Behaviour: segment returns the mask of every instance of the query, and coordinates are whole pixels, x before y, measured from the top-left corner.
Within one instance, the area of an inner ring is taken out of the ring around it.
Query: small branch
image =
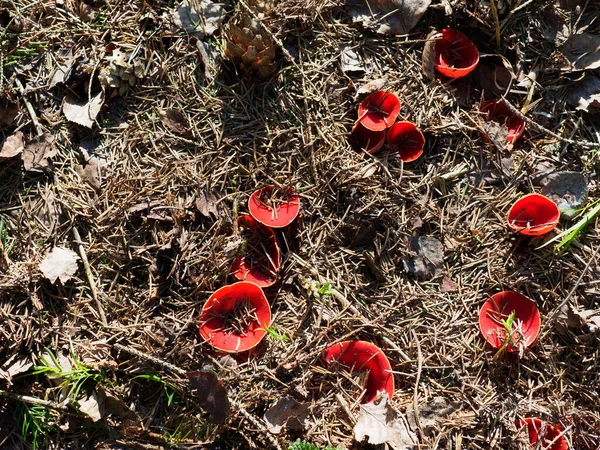
[[[19,79],[15,77],[15,82],[17,86],[28,111],[32,121],[36,129],[37,136],[39,137],[43,135],[43,129],[31,104],[27,98],[25,90],[23,85]]]
[[[79,233],[77,228],[73,227],[72,231],[75,241],[78,245],[78,249],[83,263],[87,279],[91,289],[92,297],[96,304],[97,310],[103,325],[106,327],[108,325],[105,313],[101,303],[99,299],[95,283],[88,259]]]
[[[4,397],[13,400],[33,405],[37,405],[61,411],[68,411],[68,407],[63,404],[34,397],[27,396],[14,393],[2,390],[0,390],[0,397]]]
[[[536,123],[536,122],[529,118],[524,115],[507,100],[505,98],[501,98],[502,101],[507,107],[511,112],[532,126],[540,131],[549,135],[557,139],[562,142],[581,147],[586,148],[596,148],[600,147],[600,143],[595,143],[587,141],[577,141],[570,139],[565,138]]]
[[[498,49],[502,48],[501,47],[501,33],[499,20],[498,13],[496,5],[496,0],[490,0],[490,5],[493,18],[494,19],[495,29],[496,44]]]
[[[415,417],[415,421],[421,437],[424,441],[425,436],[420,422],[418,402],[418,390],[422,368],[423,361],[420,343],[414,330],[411,330],[416,345],[417,351],[417,371],[413,396],[413,406]]]

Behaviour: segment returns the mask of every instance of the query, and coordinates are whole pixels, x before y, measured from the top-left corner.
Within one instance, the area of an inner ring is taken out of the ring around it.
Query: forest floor
[[[553,233],[531,239],[507,227],[507,211],[521,195],[540,191],[550,173],[572,171],[583,175],[590,191],[585,206],[598,199],[600,77],[600,22],[596,1],[511,0],[486,2],[434,0],[409,32],[397,35],[380,34],[364,23],[354,23],[345,3],[337,0],[226,3],[186,2],[91,0],[3,0],[1,5],[0,164],[0,449],[287,448],[297,440],[296,448],[414,448],[394,435],[401,428],[418,449],[523,449],[530,445],[515,421],[534,416],[553,426],[559,424],[570,450],[600,449],[600,263],[596,256],[600,241],[595,216],[566,248],[538,247],[582,217],[562,218]],[[256,188],[273,184],[292,187],[299,195],[302,209],[294,224],[278,234],[287,238],[278,282],[265,290],[273,315],[266,337],[251,353],[223,356],[199,335],[199,317],[204,303],[215,290],[234,281],[229,271],[238,251],[237,218],[247,212],[248,197]],[[397,415],[390,431],[373,425],[372,434],[391,432],[386,444],[373,445],[352,439],[361,408],[351,384],[325,372],[318,358],[330,344],[360,339],[377,345],[390,360],[396,389],[389,403]],[[353,149],[347,140],[361,102],[374,86],[395,93],[401,101],[400,118],[417,124],[427,140],[422,157],[406,164],[389,148],[375,155]],[[542,326],[537,343],[521,353],[496,353],[478,331],[479,309],[492,294],[511,290],[525,295],[539,307]],[[479,67],[467,77],[454,80],[425,76],[422,59],[430,32],[445,28],[459,29],[475,43],[481,55]],[[256,31],[277,57],[263,80],[244,71],[224,54],[233,23],[251,15],[264,26]],[[509,148],[485,137],[481,100],[503,97],[528,118],[524,135]],[[280,431],[265,413],[284,398],[297,410],[279,417]],[[48,255],[58,248],[64,257],[48,261]]]

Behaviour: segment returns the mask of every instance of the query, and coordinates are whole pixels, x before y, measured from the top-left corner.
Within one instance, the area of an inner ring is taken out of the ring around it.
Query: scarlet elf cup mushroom
[[[405,162],[411,162],[416,160],[422,155],[425,142],[425,138],[421,132],[412,122],[402,121],[394,124],[387,132],[387,142],[388,146],[397,152],[399,158]]]
[[[200,334],[210,345],[219,350],[231,353],[243,352],[254,348],[264,337],[271,322],[271,314],[270,307],[262,289],[254,283],[243,281],[222,287],[213,293],[203,307],[200,319]]]
[[[375,91],[364,99],[361,103],[358,110],[358,122],[366,128],[372,131],[381,131],[386,129],[394,123],[400,111],[400,101],[396,95],[387,91]]]
[[[497,349],[505,348],[507,352],[521,352],[535,343],[541,326],[541,319],[538,309],[533,301],[523,295],[513,291],[504,291],[496,294],[486,300],[479,313],[479,327],[483,336],[490,345]]]
[[[375,131],[370,130],[362,125],[359,121],[354,126],[349,136],[349,141],[353,148],[358,151],[363,150],[371,154],[377,153],[384,145],[386,138],[386,134],[385,130]]]
[[[245,240],[242,246],[242,250],[243,254],[237,257],[232,264],[231,272],[233,276],[239,280],[252,282],[261,287],[268,287],[274,284],[277,280],[279,270],[281,262],[280,252],[275,233],[273,229],[265,226],[258,222],[251,215],[244,215],[239,218],[238,222],[242,229],[242,236]]]
[[[568,446],[565,438],[561,435],[562,431],[562,426],[558,425],[554,427],[536,418],[526,418],[516,420],[516,427],[521,428],[527,426],[529,441],[532,445],[541,444],[541,449],[548,450],[567,450]]]
[[[300,200],[298,195],[293,192],[292,188],[288,187],[266,186],[254,192],[250,197],[248,202],[248,206],[250,214],[255,220],[265,226],[273,228],[282,228],[287,226],[293,222],[298,215],[300,210]]]
[[[367,377],[364,395],[360,403],[368,403],[376,400],[378,392],[385,392],[391,400],[394,392],[394,381],[389,361],[383,352],[377,347],[369,342],[361,341],[347,341],[341,343],[335,344],[325,350],[323,356],[324,363],[330,368],[335,367],[335,363],[340,364],[352,370],[362,372],[367,372]]]
[[[443,29],[440,33],[439,37],[435,40],[434,49],[434,68],[441,74],[450,78],[458,78],[466,76],[475,69],[479,61],[479,53],[475,45],[461,32],[451,29]]]
[[[533,193],[524,196],[515,202],[509,211],[507,219],[510,228],[524,235],[531,236],[539,236],[550,232],[557,226],[560,216],[560,212],[556,204],[548,198],[542,195]]]

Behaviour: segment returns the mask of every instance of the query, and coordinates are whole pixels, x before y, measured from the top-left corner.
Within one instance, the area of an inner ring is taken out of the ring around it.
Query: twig
[[[173,374],[181,377],[187,379],[187,372],[184,370],[168,362],[153,356],[147,354],[133,348],[122,345],[114,342],[113,347],[120,350],[160,366],[167,370]],[[269,434],[265,425],[256,417],[250,413],[237,401],[230,398],[231,403],[244,417],[247,420],[263,432],[268,441],[278,450],[282,450],[282,448],[274,437]]]
[[[423,441],[424,439],[424,433],[421,425],[419,416],[418,399],[418,388],[420,380],[422,369],[422,355],[420,343],[414,330],[415,329],[411,329],[412,334],[416,345],[417,351],[417,371],[414,390],[413,397],[413,406],[415,417],[415,422],[419,431],[420,436]]]
[[[586,148],[596,148],[600,146],[600,143],[595,143],[587,141],[577,141],[563,137],[536,123],[536,122],[529,118],[524,115],[507,100],[505,98],[501,98],[502,101],[511,112],[527,123],[531,125],[537,129],[557,139],[562,142],[581,147]]]
[[[497,8],[496,5],[496,0],[490,0],[490,5],[493,18],[494,19],[495,29],[496,44],[499,49],[501,48],[501,37],[500,26]]]
[[[63,404],[34,397],[22,395],[11,392],[0,390],[0,397],[4,397],[9,399],[18,401],[29,404],[42,406],[45,407],[61,411],[68,411],[68,407]]]
[[[77,228],[73,227],[72,231],[75,241],[78,245],[78,249],[83,263],[87,279],[91,289],[92,297],[95,302],[101,321],[104,326],[108,325],[105,313],[101,303],[98,297],[98,294],[93,276],[86,253],[82,243],[80,235]]]
[[[15,82],[17,86],[28,111],[32,121],[36,129],[37,136],[39,137],[43,135],[43,129],[31,104],[27,98],[25,90],[23,85],[19,79],[15,77]]]

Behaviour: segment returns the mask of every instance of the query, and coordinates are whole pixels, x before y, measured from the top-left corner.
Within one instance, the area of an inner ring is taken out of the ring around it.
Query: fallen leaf
[[[379,78],[368,82],[362,85],[356,92],[356,96],[366,95],[381,89],[385,86],[386,82],[386,78]]]
[[[192,388],[196,390],[196,395],[199,400],[200,405],[209,413],[211,423],[224,424],[230,412],[230,403],[228,398],[226,389],[223,387],[215,373],[211,371],[199,371],[186,374],[189,380]]]
[[[566,322],[568,327],[575,330],[582,330],[594,334],[600,332],[600,311],[586,310],[581,310],[569,304],[566,308]],[[565,315],[563,310],[563,319]]]
[[[587,181],[582,173],[573,171],[563,171],[554,173],[547,176],[541,189],[541,193],[555,202],[560,210],[563,217],[572,218],[577,214],[577,210],[582,207],[587,199],[589,190]]]
[[[366,438],[368,443],[376,445],[387,443],[393,450],[409,450],[414,449],[415,438],[403,419],[398,416],[389,403],[387,394],[381,394],[379,398],[370,403],[360,404],[360,413],[356,424],[354,427],[354,437],[356,441],[361,442]]]
[[[21,157],[23,161],[25,170],[27,171],[42,172],[50,167],[50,159],[58,153],[58,149],[53,145],[54,141],[54,137],[48,134],[44,134],[31,140],[25,147]]]
[[[174,220],[170,212],[171,208],[165,207],[163,202],[159,200],[144,202],[133,206],[128,209],[128,212],[133,213],[141,213],[142,218],[146,220],[150,219],[155,220],[166,222],[173,222]]]
[[[63,112],[67,120],[92,129],[95,120],[101,109],[104,102],[104,91],[101,91],[90,99],[86,99],[82,101],[76,99],[70,96],[66,96],[63,103]]]
[[[540,30],[543,38],[554,43],[560,43],[567,39],[570,33],[565,16],[557,10],[556,5],[550,5],[550,7],[539,11],[539,18]]]
[[[4,362],[0,368],[0,378],[5,379],[10,386],[12,383],[12,378],[18,375],[20,375],[28,371],[32,366],[33,368],[33,363],[29,359],[25,358],[21,358],[14,361],[18,355],[14,355],[10,359]]]
[[[504,95],[509,89],[516,78],[512,65],[504,56],[496,54],[492,55],[482,55],[476,69],[474,71],[472,77],[477,83],[483,92],[486,98],[495,99]]]
[[[24,149],[23,133],[21,131],[17,131],[12,135],[6,138],[0,150],[0,162],[10,159],[22,153]]]
[[[82,143],[79,148],[84,160],[84,164],[80,165],[75,165],[74,169],[81,178],[97,191],[101,191],[102,173],[102,169],[108,165],[108,159],[88,153],[88,148],[95,149],[91,143]]]
[[[460,408],[460,404],[455,402],[450,402],[443,397],[435,397],[425,405],[419,405],[419,423],[425,434],[430,435],[435,431],[436,425],[439,421],[449,416]],[[411,406],[407,408],[407,420],[412,430],[417,430],[418,428],[415,418],[414,408]]]
[[[9,126],[11,125],[19,112],[19,107],[18,103],[14,100],[12,95],[8,91],[0,92],[0,127]]]
[[[425,77],[431,80],[435,79],[435,44],[436,36],[440,36],[440,33],[438,31],[434,30],[427,35],[422,55],[422,59],[421,70]]]
[[[268,430],[273,434],[279,434],[284,427],[295,430],[300,430],[305,429],[308,424],[309,404],[305,403],[301,403],[290,397],[282,397],[277,400],[274,405],[267,410],[264,417]]]
[[[417,23],[424,14],[432,1],[430,0],[383,0],[373,3],[366,0],[348,0],[347,5],[351,17],[354,22],[359,22],[366,28],[381,34],[406,34],[415,27]]]
[[[425,236],[415,236],[410,239],[410,250],[417,254],[406,258],[403,261],[405,268],[409,273],[414,274],[418,279],[432,279],[443,266],[444,250],[443,245],[438,239]]]
[[[457,291],[457,284],[447,276],[444,276],[441,281],[440,290],[443,292],[453,292]]]
[[[59,52],[65,60],[61,63],[57,63],[57,64],[52,74],[49,85],[49,88],[53,88],[58,84],[62,84],[66,82],[72,73],[73,69],[73,65],[74,61],[72,49],[70,48]]]
[[[188,120],[182,112],[178,109],[168,108],[159,112],[163,125],[175,133],[181,135],[190,135],[189,124]]]
[[[575,106],[577,110],[582,110],[589,112],[590,107],[600,108],[600,78],[590,74],[586,74],[583,79],[573,84],[569,90],[567,100],[570,105]]]
[[[572,35],[563,45],[560,50],[572,66],[564,70],[568,72],[583,70],[588,70],[595,69],[600,67],[600,35],[588,33]]]
[[[79,18],[84,22],[91,22],[96,16],[99,10],[84,2],[85,1],[80,1],[78,11]]]
[[[343,46],[340,48],[341,68],[344,73],[353,72],[367,72],[368,68],[366,63],[364,57],[358,53],[352,46]]]
[[[91,395],[84,400],[79,402],[79,411],[83,413],[89,417],[93,422],[97,422],[103,418],[102,410],[104,409],[104,402],[102,398],[94,391]]]
[[[211,36],[214,32],[218,30],[226,15],[225,11],[223,7],[208,0],[201,0],[192,4],[190,0],[183,0],[175,9],[173,13],[173,20],[175,25],[189,33],[195,35],[200,39],[206,36]],[[196,7],[200,8],[197,11]]]
[[[51,283],[55,283],[58,278],[63,283],[71,279],[76,272],[78,268],[77,262],[80,258],[76,253],[69,249],[58,247],[54,247],[50,253],[46,256],[39,266],[39,268],[42,273]]]
[[[196,207],[200,213],[206,217],[219,217],[223,215],[223,209],[217,198],[214,194],[202,191],[197,194],[195,203]]]
[[[508,126],[504,123],[499,123],[493,120],[481,120],[481,126],[484,133],[493,145],[497,149],[502,152],[509,150],[513,146],[507,143],[509,132]]]

